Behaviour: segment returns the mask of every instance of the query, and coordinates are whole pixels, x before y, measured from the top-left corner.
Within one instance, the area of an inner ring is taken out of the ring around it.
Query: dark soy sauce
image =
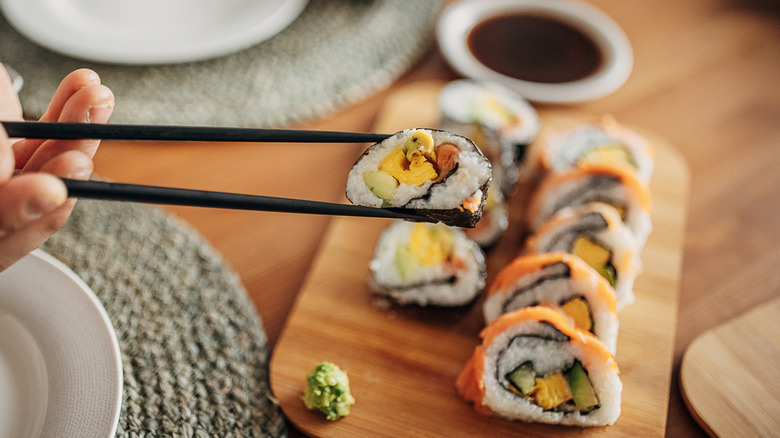
[[[562,83],[575,81],[589,76],[598,71],[604,61],[603,53],[595,42],[585,33],[571,25],[553,18],[525,13],[518,13],[491,17],[477,24],[468,35],[468,47],[475,57],[483,64],[491,69],[507,76],[526,81],[542,83]]]

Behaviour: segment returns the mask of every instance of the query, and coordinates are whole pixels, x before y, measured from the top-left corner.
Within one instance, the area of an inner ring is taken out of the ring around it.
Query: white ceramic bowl
[[[437,27],[437,37],[440,49],[448,63],[461,75],[475,79],[498,82],[517,92],[530,101],[545,103],[574,103],[592,100],[611,94],[626,82],[633,67],[633,53],[629,40],[617,23],[602,11],[586,3],[576,0],[463,0],[451,4],[442,11]],[[494,71],[477,60],[468,47],[468,34],[477,24],[491,17],[520,13],[527,13],[557,19],[583,32],[595,42],[603,54],[603,61],[599,69],[593,74],[576,81],[560,83],[545,83],[524,81]]]

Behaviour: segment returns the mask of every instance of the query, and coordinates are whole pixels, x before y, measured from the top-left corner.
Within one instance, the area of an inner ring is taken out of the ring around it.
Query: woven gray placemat
[[[209,437],[267,437],[286,436],[286,423],[271,394],[268,373],[269,352],[261,322],[238,278],[202,238],[178,220],[155,207],[136,204],[80,200],[67,224],[46,242],[43,249],[73,269],[92,289],[105,308],[116,332],[122,357],[123,393],[117,436],[124,437],[156,436]]]
[[[35,45],[15,31],[4,18],[0,16],[0,58],[21,73],[26,80],[20,96],[26,111],[32,116],[42,115],[61,77],[76,68],[87,67],[94,69],[115,93],[117,100],[112,123],[177,124],[253,127],[280,127],[321,117],[364,99],[388,86],[418,60],[433,40],[435,18],[441,4],[441,0],[311,0],[302,14],[288,27],[272,38],[246,50],[212,60],[175,65],[139,66],[112,65],[83,61],[60,55]]]

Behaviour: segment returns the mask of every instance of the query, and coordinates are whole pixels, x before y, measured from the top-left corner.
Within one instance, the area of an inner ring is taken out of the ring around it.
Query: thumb
[[[8,137],[4,129],[0,125],[0,184],[11,178],[15,165],[15,159],[11,141]]]

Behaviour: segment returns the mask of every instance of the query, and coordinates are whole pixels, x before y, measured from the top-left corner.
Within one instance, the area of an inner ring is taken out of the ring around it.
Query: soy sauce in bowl
[[[575,0],[460,0],[445,6],[437,22],[437,42],[444,57],[457,73],[468,78],[499,83],[513,90],[530,101],[541,103],[578,103],[602,97],[618,89],[628,78],[633,66],[633,51],[627,36],[616,22],[606,13],[584,1]]]
[[[598,44],[586,33],[572,25],[555,18],[523,12],[490,17],[478,23],[468,34],[467,42],[469,50],[476,59],[487,67],[499,73],[524,81],[542,83],[564,83],[577,81],[595,74],[603,67],[604,55]]]

